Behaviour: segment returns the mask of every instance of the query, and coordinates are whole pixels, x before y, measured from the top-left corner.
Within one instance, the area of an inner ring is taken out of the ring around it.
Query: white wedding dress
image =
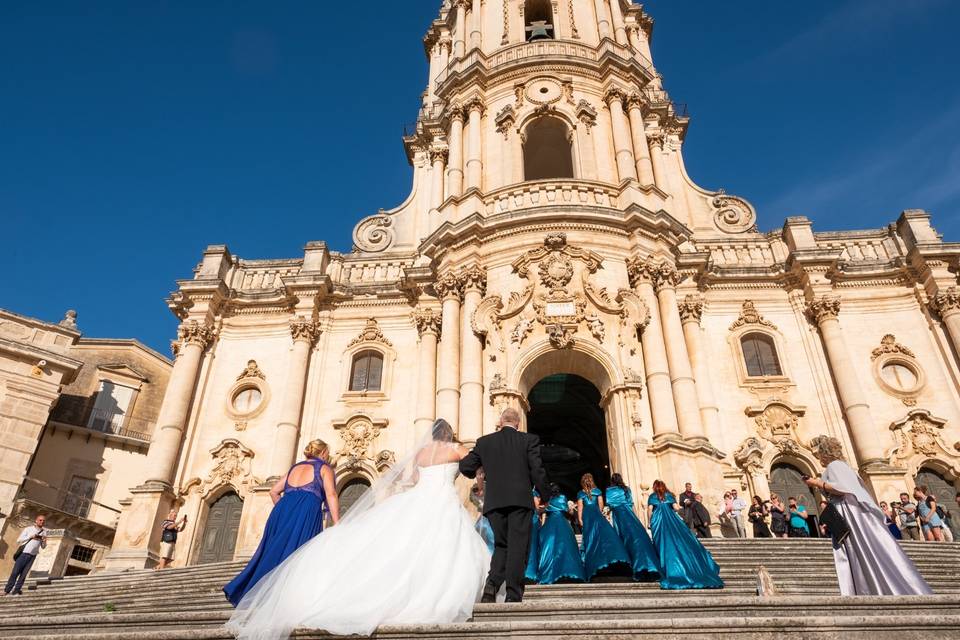
[[[454,462],[418,468],[416,484],[409,490],[393,495],[354,518],[331,528],[309,541],[258,583],[242,600],[226,627],[243,640],[274,640],[285,638],[296,628],[320,629],[335,634],[370,634],[380,625],[465,622],[482,592],[491,556],[462,505],[454,486],[458,465]]]

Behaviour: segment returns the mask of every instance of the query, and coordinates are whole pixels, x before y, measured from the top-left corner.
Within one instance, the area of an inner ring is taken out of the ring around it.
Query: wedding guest
[[[748,512],[748,518],[753,527],[753,538],[771,538],[771,533],[767,525],[766,520],[768,513],[763,501],[760,497],[755,495],[752,499],[752,503]]]
[[[546,515],[540,531],[540,550],[538,570],[538,580],[540,584],[553,584],[561,582],[585,582],[584,566],[574,533],[565,515],[568,508],[566,498],[557,484],[551,484],[551,496],[546,505]]]
[[[723,494],[721,506],[721,510],[719,514],[719,518],[724,537],[728,537],[726,534],[728,530],[733,531],[733,537],[738,537],[736,528],[732,521],[733,503],[732,494],[728,491]]]
[[[917,502],[917,508],[918,518],[921,524],[926,541],[936,541],[941,542],[945,540],[941,529],[942,522],[936,510],[936,501],[935,497],[929,494],[928,488],[924,485],[918,485],[914,490],[914,497]]]
[[[786,509],[779,495],[772,492],[770,500],[769,510],[771,522],[770,527],[772,533],[774,537],[781,538],[787,537],[788,528],[786,512]]]
[[[318,439],[308,443],[304,451],[305,460],[293,465],[287,473],[275,483],[270,492],[274,507],[267,521],[261,541],[255,553],[241,573],[223,588],[226,597],[235,606],[258,581],[281,563],[301,546],[322,531],[325,516],[328,512],[334,525],[339,522],[340,517],[335,475],[328,463],[329,447],[324,441]]]
[[[941,531],[945,542],[954,542],[954,536],[952,530],[952,518],[950,512],[945,509],[943,505],[938,504],[936,508],[942,523]]]
[[[567,503],[567,509],[565,515],[572,528],[575,535],[582,535],[583,531],[579,520],[578,507],[577,502],[570,500]]]
[[[883,513],[857,474],[843,459],[842,445],[835,437],[818,436],[810,443],[814,454],[826,469],[821,477],[806,479],[807,486],[821,490],[845,521],[851,532],[833,552],[841,595],[930,595],[932,591],[896,540],[891,537],[884,523]]]
[[[686,523],[692,528],[692,506],[695,501],[696,494],[692,489],[692,484],[688,482],[685,485],[685,490],[680,494],[679,499],[681,510],[681,516]]]
[[[581,490],[577,496],[579,521],[583,531],[583,549],[585,572],[588,581],[603,572],[619,573],[629,571],[630,558],[615,530],[603,515],[604,499],[601,490],[597,488],[592,474],[586,472],[581,479]]]
[[[695,495],[695,501],[691,507],[692,512],[691,521],[694,533],[699,538],[712,538],[712,533],[710,527],[711,523],[711,519],[709,511],[703,503],[703,496],[699,493]]]
[[[19,535],[16,541],[17,549],[14,555],[14,565],[4,589],[4,595],[21,595],[23,585],[41,549],[46,548],[47,540],[47,534],[44,528],[45,522],[45,515],[37,515],[33,525],[25,528]]]
[[[885,520],[884,518],[885,523],[892,535],[896,540],[901,540],[902,536],[901,532],[895,521],[896,516],[894,511],[890,508],[886,502],[880,502],[879,505],[884,514]]]
[[[648,513],[654,544],[658,553],[658,564],[661,576],[660,585],[662,589],[678,589],[723,588],[723,582],[719,576],[719,568],[711,555],[683,522],[675,510],[677,506],[675,497],[669,491],[663,481],[657,479],[653,484],[653,492],[648,499]]]
[[[541,526],[542,505],[538,491],[534,487],[533,492],[533,505],[532,524],[529,543],[527,561],[524,576],[525,582],[530,583],[534,583],[538,582],[538,572],[540,549],[539,539]]]
[[[800,537],[802,538],[810,536],[807,520],[809,516],[805,506],[798,503],[796,498],[790,496],[788,499],[789,525],[789,537]]]
[[[477,473],[477,481],[471,488],[470,497],[470,501],[478,512],[474,527],[477,532],[485,542],[491,554],[493,553],[495,544],[493,531],[488,519],[483,514],[483,473],[481,468]]]
[[[909,494],[905,492],[900,494],[900,503],[894,505],[895,510],[899,516],[899,521],[902,538],[917,541],[923,541],[922,533],[918,522],[916,505],[911,502]]]
[[[167,518],[161,522],[160,528],[161,532],[160,563],[155,569],[162,570],[168,567],[173,560],[179,533],[185,529],[187,521],[186,513],[181,519],[177,519],[178,511],[175,509],[169,512]]]
[[[613,524],[629,555],[635,580],[648,580],[660,578],[656,550],[645,528],[634,511],[632,492],[618,472],[611,475],[611,484],[605,492],[606,503],[611,510]]]
[[[738,494],[737,490],[731,490],[731,506],[730,517],[738,538],[747,538],[747,533],[744,521],[744,513],[748,508],[747,504]]]

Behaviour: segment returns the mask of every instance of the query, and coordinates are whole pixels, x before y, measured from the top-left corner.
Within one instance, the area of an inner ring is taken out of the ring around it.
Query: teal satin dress
[[[567,502],[565,495],[551,497],[546,509],[546,517],[539,535],[539,555],[538,580],[540,584],[553,584],[559,582],[585,582],[585,577],[583,563],[573,530],[566,518]]]
[[[657,550],[661,577],[660,583],[661,589],[690,589],[721,588],[725,585],[719,576],[720,570],[712,556],[694,535],[673,508],[676,501],[673,495],[668,493],[662,502],[655,493],[649,497],[648,504],[654,506],[651,522],[654,546]]]
[[[526,568],[524,577],[527,582],[535,583],[539,581],[538,574],[540,551],[540,515],[534,510],[532,521]],[[534,489],[533,493],[534,499],[539,497],[538,492]]]
[[[579,492],[577,498],[583,501],[583,540],[584,562],[587,580],[589,580],[605,569],[613,569],[622,568],[625,572],[631,564],[629,555],[627,551],[616,532],[600,511],[598,500],[602,494],[598,488],[593,488],[589,495],[583,491]]]
[[[611,508],[613,524],[623,543],[630,557],[635,580],[646,581],[654,580],[660,577],[656,550],[644,526],[633,510],[633,497],[629,489],[625,490],[621,487],[611,486],[606,491],[606,504]]]

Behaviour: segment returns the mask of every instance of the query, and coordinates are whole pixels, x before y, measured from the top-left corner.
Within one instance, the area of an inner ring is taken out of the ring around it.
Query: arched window
[[[749,333],[741,338],[741,345],[744,359],[749,377],[783,376],[783,374],[774,339],[769,335],[761,333]]]
[[[574,177],[570,131],[562,120],[552,117],[543,117],[535,120],[526,127],[523,148],[525,181]]]
[[[350,391],[380,391],[382,387],[383,356],[380,352],[373,350],[367,350],[359,353],[353,357],[350,380]]]
[[[555,34],[553,22],[553,13],[550,0],[526,0],[524,7],[524,11],[526,35],[526,40],[531,41],[555,38]]]

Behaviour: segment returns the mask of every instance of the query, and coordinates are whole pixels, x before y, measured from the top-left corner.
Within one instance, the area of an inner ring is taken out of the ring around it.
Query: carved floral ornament
[[[888,453],[889,462],[895,466],[905,466],[913,472],[930,459],[937,459],[950,465],[955,472],[960,472],[960,456],[944,442],[943,437],[946,420],[934,416],[926,409],[916,409],[909,412],[905,418],[890,425],[896,444]]]
[[[231,486],[241,492],[245,489],[255,487],[261,484],[261,480],[251,474],[252,463],[255,453],[236,439],[230,438],[224,440],[210,451],[210,470],[205,478],[194,478],[181,488],[180,494],[184,495],[196,488],[202,496],[206,496],[220,487]]]
[[[265,380],[266,376],[259,367],[256,361],[252,359],[248,361],[247,365],[241,374],[237,377],[236,381],[241,381],[252,378],[255,379]]]
[[[841,305],[841,300],[839,296],[833,295],[827,295],[811,300],[808,304],[808,311],[810,315],[818,324],[831,319],[835,319],[839,316]]]
[[[631,285],[636,288],[639,284],[650,283],[658,293],[664,287],[674,288],[684,280],[684,276],[677,270],[675,266],[663,259],[657,259],[652,256],[638,256],[627,260],[627,270]]]
[[[362,465],[363,461],[376,461],[392,463],[393,453],[388,451],[382,451],[375,455],[372,454],[372,447],[381,430],[387,427],[388,420],[374,420],[365,415],[356,415],[343,422],[336,423],[333,425],[341,437],[341,446],[336,453],[337,459],[337,467],[342,468],[357,468]]]
[[[388,347],[393,347],[392,342],[385,337],[375,318],[369,318],[366,323],[360,334],[349,343],[347,348],[349,349],[359,344],[373,342],[382,344]]]
[[[187,345],[196,345],[204,349],[212,342],[216,335],[215,330],[208,325],[202,324],[195,320],[190,320],[181,324],[178,328],[178,339],[180,348]]]
[[[701,320],[704,307],[704,300],[702,295],[698,294],[687,294],[683,300],[678,302],[678,309],[682,323],[691,322],[699,324]]]
[[[882,338],[880,346],[872,351],[871,360],[876,360],[884,355],[897,354],[901,354],[910,358],[915,358],[915,354],[908,348],[898,343],[895,336],[891,334],[887,334]]]
[[[777,329],[776,325],[766,320],[759,312],[756,308],[754,302],[750,300],[746,300],[743,304],[739,318],[730,326],[730,331],[734,331],[748,325],[756,325],[770,328],[776,331]]]
[[[441,335],[442,315],[437,310],[423,308],[419,308],[412,313],[412,319],[421,338],[426,334],[430,333],[438,337]]]
[[[312,345],[316,342],[322,332],[317,323],[301,316],[290,320],[290,329],[293,342],[301,341],[305,341]]]
[[[787,439],[794,441],[800,441],[799,426],[799,420],[805,413],[805,407],[799,407],[782,400],[774,399],[769,401],[764,405],[749,407],[745,410],[746,416],[753,417],[759,436],[774,443]]]
[[[931,302],[931,307],[943,317],[952,312],[960,310],[960,288],[953,286],[936,294]]]

